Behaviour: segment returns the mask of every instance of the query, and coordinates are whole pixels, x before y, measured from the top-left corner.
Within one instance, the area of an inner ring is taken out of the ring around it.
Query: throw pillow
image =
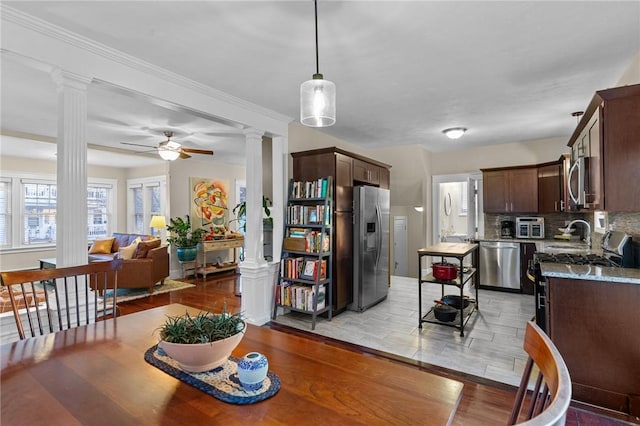
[[[156,248],[160,247],[162,241],[158,238],[150,240],[140,242],[137,247],[134,258],[137,259],[141,259],[146,258],[149,251]]]
[[[96,239],[89,250],[89,254],[107,254],[111,253],[111,249],[113,244],[114,238],[108,238],[106,239]]]
[[[134,255],[138,245],[141,241],[141,240],[138,236],[129,246],[121,247],[118,250],[118,258],[121,259],[132,259]]]

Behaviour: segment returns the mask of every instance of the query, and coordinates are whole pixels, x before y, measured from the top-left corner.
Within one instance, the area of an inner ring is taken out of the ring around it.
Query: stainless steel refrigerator
[[[389,281],[389,217],[390,195],[389,190],[370,186],[355,186],[354,191],[354,197],[353,276],[354,300],[348,309],[361,312],[385,299],[388,293]]]

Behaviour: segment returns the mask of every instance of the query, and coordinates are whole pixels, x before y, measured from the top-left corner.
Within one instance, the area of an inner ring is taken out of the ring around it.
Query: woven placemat
[[[191,373],[180,369],[178,363],[170,357],[159,347],[154,345],[146,351],[144,357],[147,362],[174,377],[224,402],[241,405],[252,404],[269,398],[277,393],[280,388],[280,378],[274,373],[269,371],[261,388],[253,391],[245,390],[240,383],[237,374],[237,358],[230,356],[228,362],[217,368],[203,373]]]

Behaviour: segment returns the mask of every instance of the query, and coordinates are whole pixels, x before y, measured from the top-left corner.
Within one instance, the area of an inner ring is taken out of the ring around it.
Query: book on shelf
[[[329,189],[328,178],[320,178],[313,181],[292,181],[290,198],[294,199],[315,198],[323,198],[327,197]]]
[[[301,278],[311,280],[315,280],[319,278],[321,280],[326,279],[327,260],[306,260],[305,263],[304,268],[300,277]]]
[[[291,307],[302,310],[309,311],[313,311],[314,307],[314,300],[317,300],[316,310],[322,310],[327,306],[326,301],[326,285],[322,285],[318,287],[317,294],[315,287],[311,287],[299,285],[295,285],[285,281],[278,285],[276,295],[276,303],[279,305]]]

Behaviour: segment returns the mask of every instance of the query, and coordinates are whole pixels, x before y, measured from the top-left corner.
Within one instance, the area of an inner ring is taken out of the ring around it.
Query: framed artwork
[[[229,182],[225,180],[205,178],[190,177],[191,220],[193,228],[204,228],[214,236],[224,236],[229,215],[228,206],[228,200]]]

